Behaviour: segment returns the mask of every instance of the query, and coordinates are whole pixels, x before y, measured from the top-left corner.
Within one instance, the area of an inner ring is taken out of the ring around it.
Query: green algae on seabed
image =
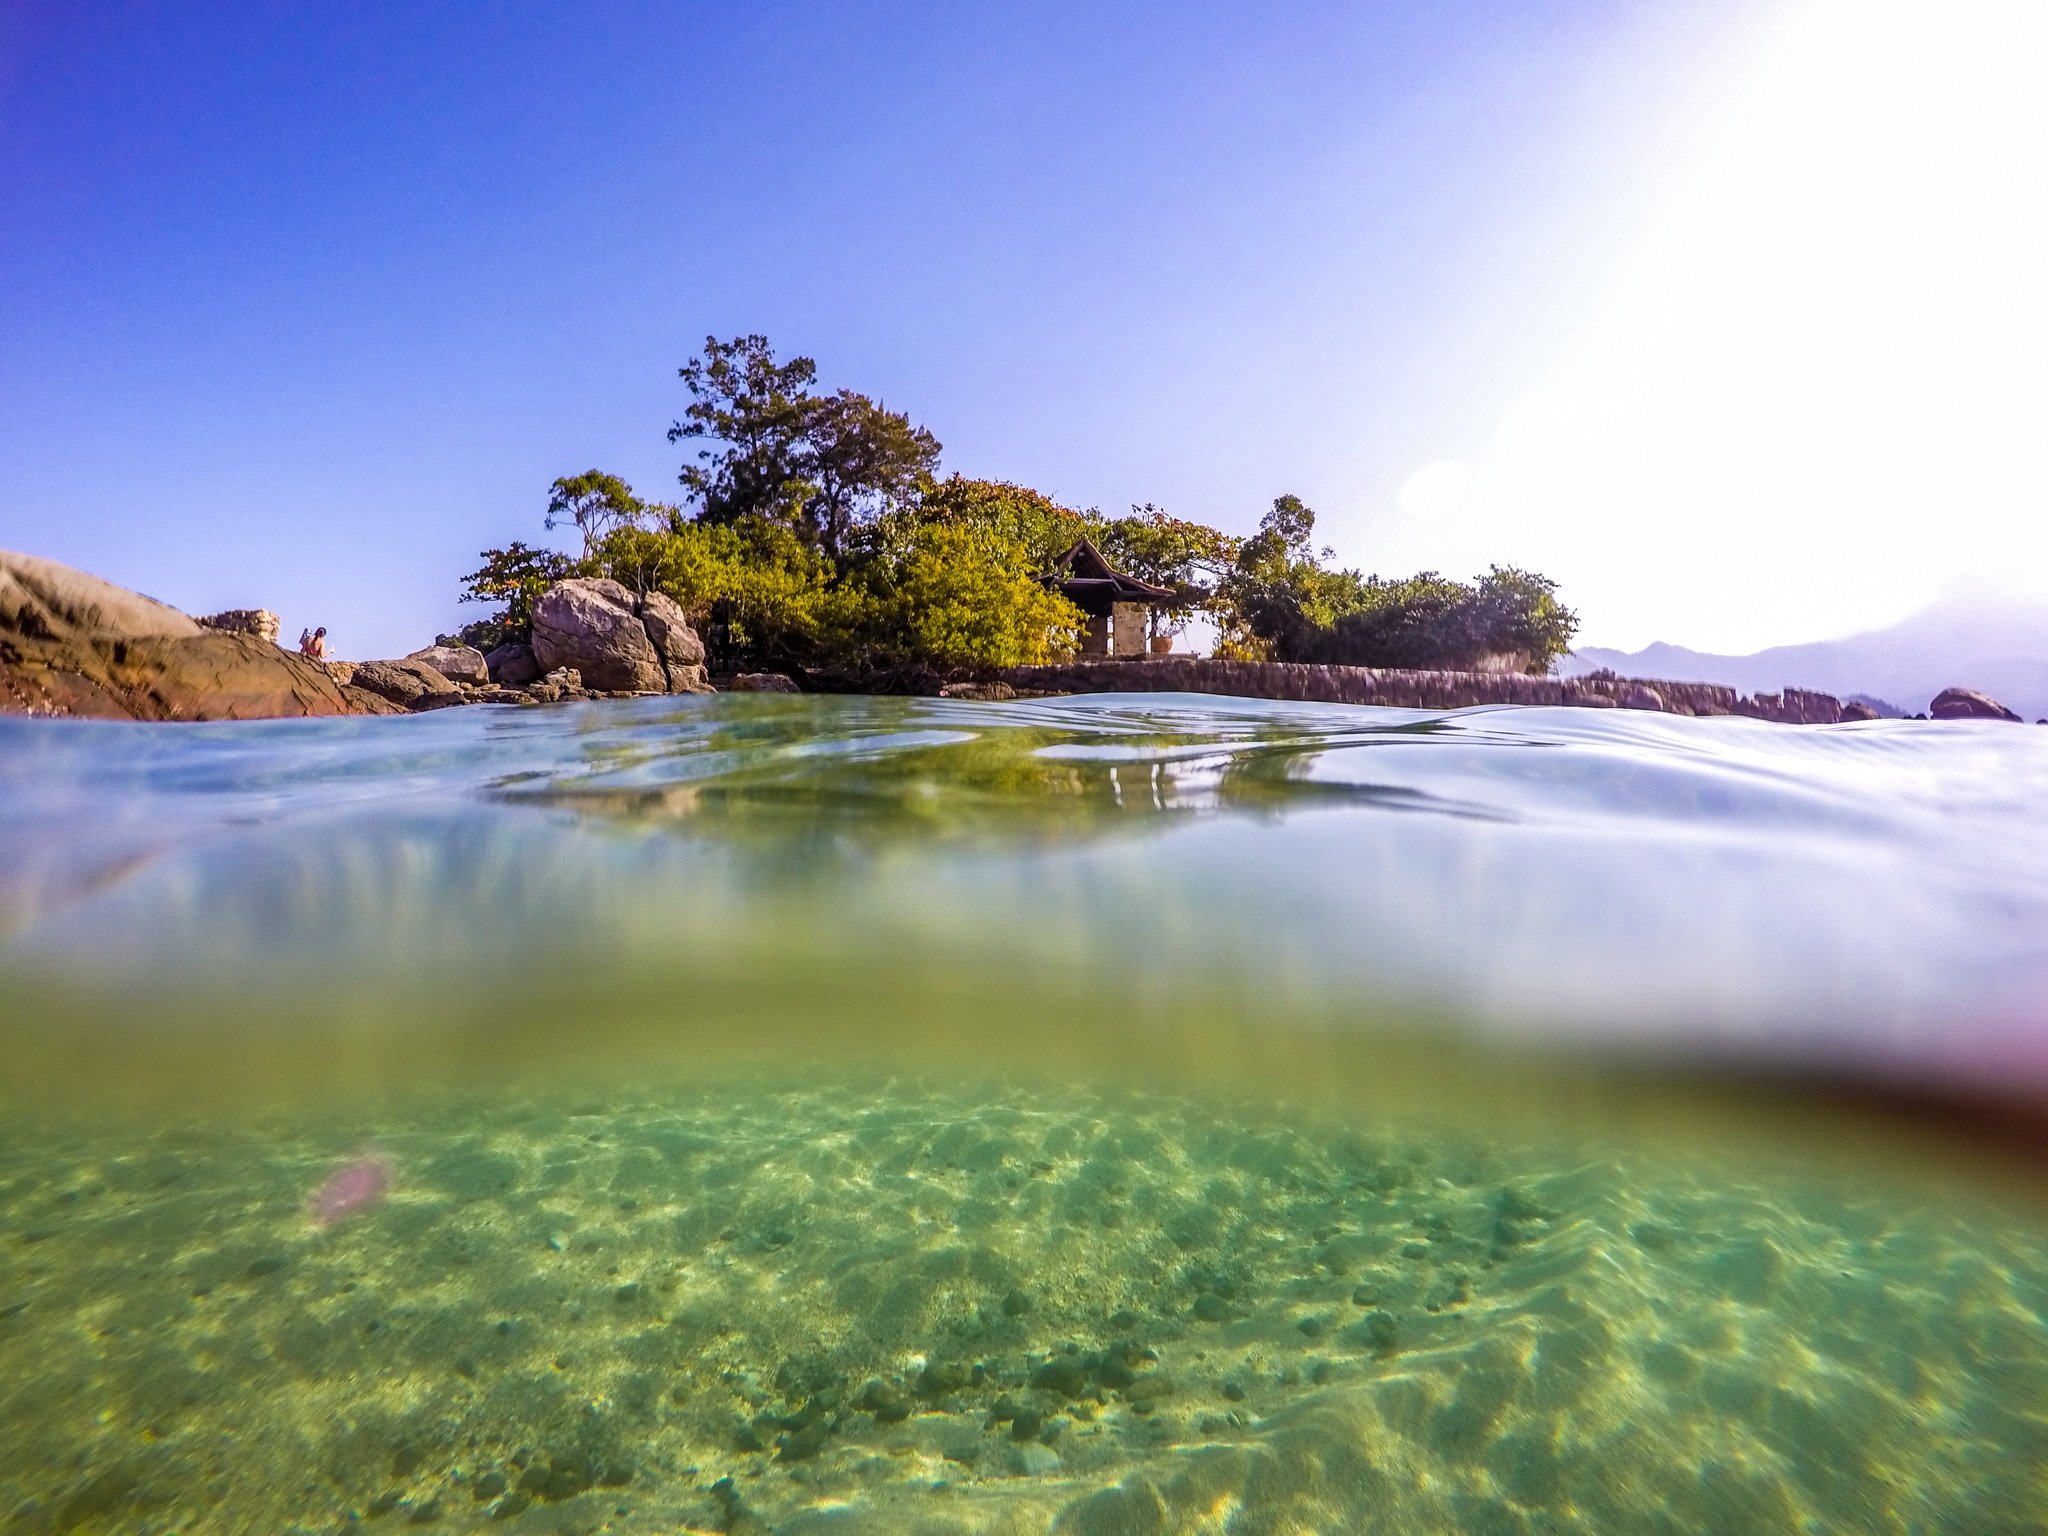
[[[413,1099],[331,1121],[16,1123],[0,1137],[0,1488],[13,1529],[158,1532],[338,1530],[376,1521],[454,1531],[1407,1532],[2038,1531],[2048,1516],[2048,1237],[2037,1212],[1871,1179],[1849,1183],[1556,1135],[1537,1142],[1100,1087],[850,1079],[845,1072],[717,1077],[688,1087]],[[305,1194],[368,1136],[400,1171],[390,1199],[326,1231],[307,1220]]]

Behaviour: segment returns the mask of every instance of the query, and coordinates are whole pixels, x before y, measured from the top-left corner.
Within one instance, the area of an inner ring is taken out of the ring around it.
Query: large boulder
[[[580,673],[585,688],[614,692],[710,691],[703,667],[704,648],[677,605],[660,593],[638,598],[620,583],[604,579],[574,578],[557,583],[540,596],[533,609],[532,651],[543,674],[568,666]]]
[[[490,680],[503,687],[518,688],[537,681],[544,675],[530,645],[518,643],[505,643],[496,647],[484,657]]]
[[[1929,712],[1932,718],[1939,720],[1964,719],[1989,719],[2019,722],[2021,717],[1995,700],[1976,690],[1960,687],[1948,687],[1933,699]]]
[[[211,720],[366,713],[318,663],[282,651],[256,634],[213,631],[166,604],[50,560],[0,551],[0,712],[152,720]]]
[[[662,662],[669,692],[700,692],[711,691],[705,667],[705,648],[678,605],[664,594],[650,593],[641,600],[639,612],[642,623]]]
[[[108,643],[145,637],[193,638],[206,632],[198,622],[173,607],[59,563],[32,556],[0,551],[0,628],[31,639],[99,639]]]
[[[588,687],[609,691],[665,691],[667,680],[659,655],[638,615],[633,594],[621,584],[606,579],[574,578],[556,583],[540,596],[533,609],[532,647],[544,674],[565,666],[577,669]]]
[[[436,669],[412,658],[356,663],[351,681],[353,687],[378,696],[405,710],[412,710],[424,694],[458,696],[458,691],[453,683]]]
[[[483,653],[470,646],[437,644],[411,653],[403,659],[424,664],[451,682],[476,686],[487,686],[491,680]]]

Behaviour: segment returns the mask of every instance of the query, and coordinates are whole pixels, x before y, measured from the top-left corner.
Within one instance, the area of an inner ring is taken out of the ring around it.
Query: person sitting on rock
[[[324,660],[327,652],[326,638],[327,630],[323,625],[309,634],[302,630],[299,646],[300,653],[315,660]]]

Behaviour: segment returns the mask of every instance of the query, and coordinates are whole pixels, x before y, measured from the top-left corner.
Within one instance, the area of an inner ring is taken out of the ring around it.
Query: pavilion
[[[1138,658],[1148,655],[1147,611],[1176,597],[1172,588],[1157,586],[1114,569],[1090,539],[1084,536],[1060,556],[1039,580],[1074,603],[1088,617],[1081,645],[1081,655]]]

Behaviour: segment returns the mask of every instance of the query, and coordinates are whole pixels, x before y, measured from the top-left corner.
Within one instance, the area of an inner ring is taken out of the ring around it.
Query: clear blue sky
[[[1499,558],[1559,579],[1591,641],[1761,644],[1887,616],[1947,572],[1880,572],[1839,612],[1764,590],[1715,631],[1706,587],[1653,601],[1671,539],[1713,537],[1716,506],[1697,501],[1699,444],[1655,434],[1697,403],[1642,363],[1728,332],[1689,280],[1674,304],[1660,277],[1702,219],[1744,235],[1714,273],[1818,234],[1809,214],[1727,205],[1743,141],[1775,99],[1854,101],[1854,83],[1808,79],[1855,11],[1824,1],[1499,0],[1499,3],[502,5],[0,3],[0,543],[78,564],[191,609],[263,605],[299,626],[325,623],[343,655],[393,654],[474,612],[453,601],[483,545],[539,539],[551,478],[597,465],[673,494],[679,366],[709,333],[759,332],[928,425],[945,444],[944,466],[1114,509],[1139,500],[1247,532],[1275,493],[1297,491],[1347,564],[1465,574]],[[1658,442],[1657,470],[1615,465],[1616,439]],[[1940,11],[1875,5],[1900,40]],[[1662,410],[1647,429],[1615,418],[1615,398]],[[1830,503],[1813,534],[1817,559],[1840,534]],[[1635,527],[1651,542],[1633,563],[1614,552]],[[1953,166],[1924,168],[1927,185],[1952,185]]]

